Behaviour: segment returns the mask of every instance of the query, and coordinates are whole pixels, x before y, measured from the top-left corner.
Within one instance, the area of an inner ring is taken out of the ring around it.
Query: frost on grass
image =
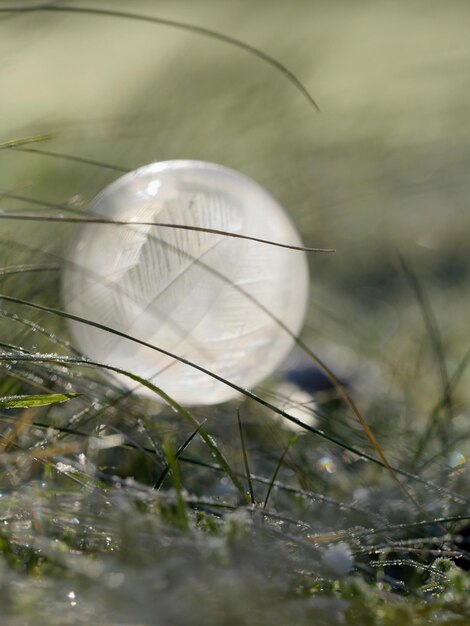
[[[327,65],[366,44],[363,12],[343,5],[344,25],[328,9],[306,1],[299,12],[290,35],[276,10],[269,19],[247,21],[241,3],[236,27],[259,29],[259,39],[293,51],[293,66],[306,58],[302,75],[327,79],[332,112],[348,110],[332,124],[321,116],[312,133],[304,101],[253,62],[201,41],[164,38],[164,29],[144,22],[109,22],[59,13],[7,16],[0,21],[2,39],[16,48],[28,23],[33,40],[17,58],[23,61],[1,76],[8,127],[2,150],[2,212],[57,217],[79,213],[96,193],[123,172],[160,158],[195,157],[230,164],[269,184],[299,218],[306,238],[342,249],[335,260],[312,261],[315,295],[309,317],[308,345],[316,345],[351,389],[401,483],[385,470],[371,442],[334,388],[317,388],[312,399],[313,371],[307,381],[280,375],[257,391],[259,397],[299,419],[289,424],[255,399],[192,411],[190,417],[173,408],[134,398],[100,367],[86,362],[72,345],[63,320],[47,308],[59,308],[59,274],[64,264],[67,223],[2,220],[0,293],[15,299],[1,302],[0,397],[67,394],[67,403],[40,407],[3,406],[0,416],[0,603],[2,620],[17,625],[128,623],[191,626],[351,624],[465,624],[470,620],[468,568],[468,397],[463,383],[468,362],[466,318],[467,219],[458,190],[467,184],[468,166],[454,156],[443,162],[443,145],[455,145],[454,136],[433,144],[433,133],[447,132],[452,118],[462,137],[467,128],[446,102],[467,111],[462,90],[437,108],[447,122],[437,117],[432,92],[449,93],[447,80],[460,80],[457,62],[450,72],[422,72],[421,57],[409,52],[420,21],[430,19],[439,26],[439,46],[427,49],[435,67],[452,11],[442,8],[444,18],[394,7],[391,34],[374,11],[367,11],[374,51],[384,44],[389,65],[376,67],[364,81],[371,89],[349,99],[350,64]],[[394,266],[396,244],[405,247],[407,254],[426,241],[426,258],[414,255],[421,268]],[[400,76],[404,79],[402,103],[416,102],[417,115],[394,104]],[[369,47],[351,61],[361,72],[371,58]],[[200,2],[195,21],[219,19]],[[433,307],[440,308],[446,327],[442,337]],[[420,75],[400,70],[417,58]],[[58,81],[43,88],[44,66]],[[462,51],[452,30],[453,62]],[[32,133],[33,143],[7,140]],[[382,98],[389,117],[378,107],[377,94]],[[418,98],[409,98],[410,76]],[[462,29],[469,21],[462,3]],[[18,84],[29,97],[17,99]],[[133,82],[144,76],[145,89]],[[316,52],[301,47],[312,41]],[[233,23],[220,26],[233,33]]]

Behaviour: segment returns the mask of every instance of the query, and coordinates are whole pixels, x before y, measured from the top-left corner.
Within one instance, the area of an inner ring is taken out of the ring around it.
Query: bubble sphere
[[[94,200],[88,210],[88,218],[116,221],[121,223],[83,223],[78,226],[69,244],[62,285],[64,307],[69,313],[127,334],[203,367],[243,388],[252,388],[276,369],[292,346],[293,340],[286,328],[295,335],[300,331],[308,298],[308,270],[305,252],[196,229],[212,229],[299,246],[303,243],[282,207],[259,185],[244,175],[222,166],[198,161],[178,160],[149,164],[123,176],[104,189]],[[70,326],[78,347],[91,359],[129,371],[151,381],[181,405],[209,405],[229,400],[237,396],[237,391],[211,376],[158,351],[81,322],[71,321]],[[116,377],[128,388],[136,388],[136,381],[118,373]],[[138,393],[155,395],[143,386],[135,389]]]

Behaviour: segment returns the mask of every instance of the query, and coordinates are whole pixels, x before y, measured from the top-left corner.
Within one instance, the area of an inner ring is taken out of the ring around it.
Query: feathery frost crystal
[[[302,245],[299,236],[282,208],[263,188],[242,174],[218,165],[195,161],[169,161],[147,165],[116,180],[96,197],[88,211],[88,217],[142,223],[137,225],[87,223],[79,225],[69,246],[63,285],[64,306],[68,312],[120,331],[189,360],[244,388],[251,388],[272,372],[287,354],[294,341],[276,319],[297,335],[303,322],[308,294],[308,272],[305,253],[223,235],[168,227],[174,225],[221,230],[298,246]],[[80,349],[91,358],[126,370],[150,380],[179,402],[186,405],[215,404],[237,396],[233,389],[203,373],[155,350],[79,322],[71,322],[72,332]],[[129,378],[117,376],[127,386],[136,386]],[[150,393],[141,386],[138,393]]]

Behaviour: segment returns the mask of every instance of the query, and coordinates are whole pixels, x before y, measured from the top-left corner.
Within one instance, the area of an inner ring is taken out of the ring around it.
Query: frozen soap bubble
[[[301,329],[308,296],[308,271],[305,253],[225,235],[153,225],[148,222],[219,230],[299,246],[303,243],[283,209],[266,191],[248,177],[222,166],[203,162],[182,160],[155,163],[140,168],[116,180],[95,198],[88,211],[89,217],[142,223],[138,225],[87,223],[79,225],[68,248],[68,260],[63,278],[63,299],[66,310],[70,313],[120,331],[191,361],[244,388],[251,388],[275,370],[293,345],[293,339],[278,320],[295,335]],[[151,381],[182,405],[214,404],[237,397],[234,389],[202,372],[157,351],[91,326],[72,321],[71,328],[78,347],[90,358],[131,372]],[[123,375],[116,375],[125,386],[134,388],[136,383]],[[141,385],[136,391],[145,394],[151,393]]]

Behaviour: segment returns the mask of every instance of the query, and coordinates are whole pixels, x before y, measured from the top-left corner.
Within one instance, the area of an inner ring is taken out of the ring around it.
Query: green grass
[[[311,298],[302,343],[349,385],[350,401],[337,391],[318,394],[310,408],[309,426],[300,426],[281,372],[237,401],[214,407],[183,408],[154,386],[155,402],[120,390],[106,365],[88,361],[71,344],[60,300],[60,273],[72,222],[0,220],[0,352],[0,613],[2,624],[107,624],[214,625],[466,624],[470,621],[469,580],[458,536],[470,519],[468,465],[470,455],[468,341],[468,172],[470,144],[466,119],[470,97],[467,25],[470,9],[465,2],[309,2],[137,2],[131,11],[190,24],[246,43],[269,55],[268,61],[230,43],[152,22],[55,11],[0,15],[2,117],[0,121],[0,207],[3,212],[54,216],[84,211],[89,200],[122,172],[155,160],[190,158],[219,162],[252,176],[282,202],[298,226],[306,245],[337,249],[335,255],[310,254]],[[280,61],[321,106],[318,114],[298,86],[269,60]],[[99,1],[98,10],[129,11],[125,2]],[[294,359],[309,361],[299,344]],[[0,9],[20,5],[2,0]],[[58,7],[78,7],[82,4],[63,2]],[[146,382],[126,371],[135,384]],[[358,415],[371,427],[369,437]]]

